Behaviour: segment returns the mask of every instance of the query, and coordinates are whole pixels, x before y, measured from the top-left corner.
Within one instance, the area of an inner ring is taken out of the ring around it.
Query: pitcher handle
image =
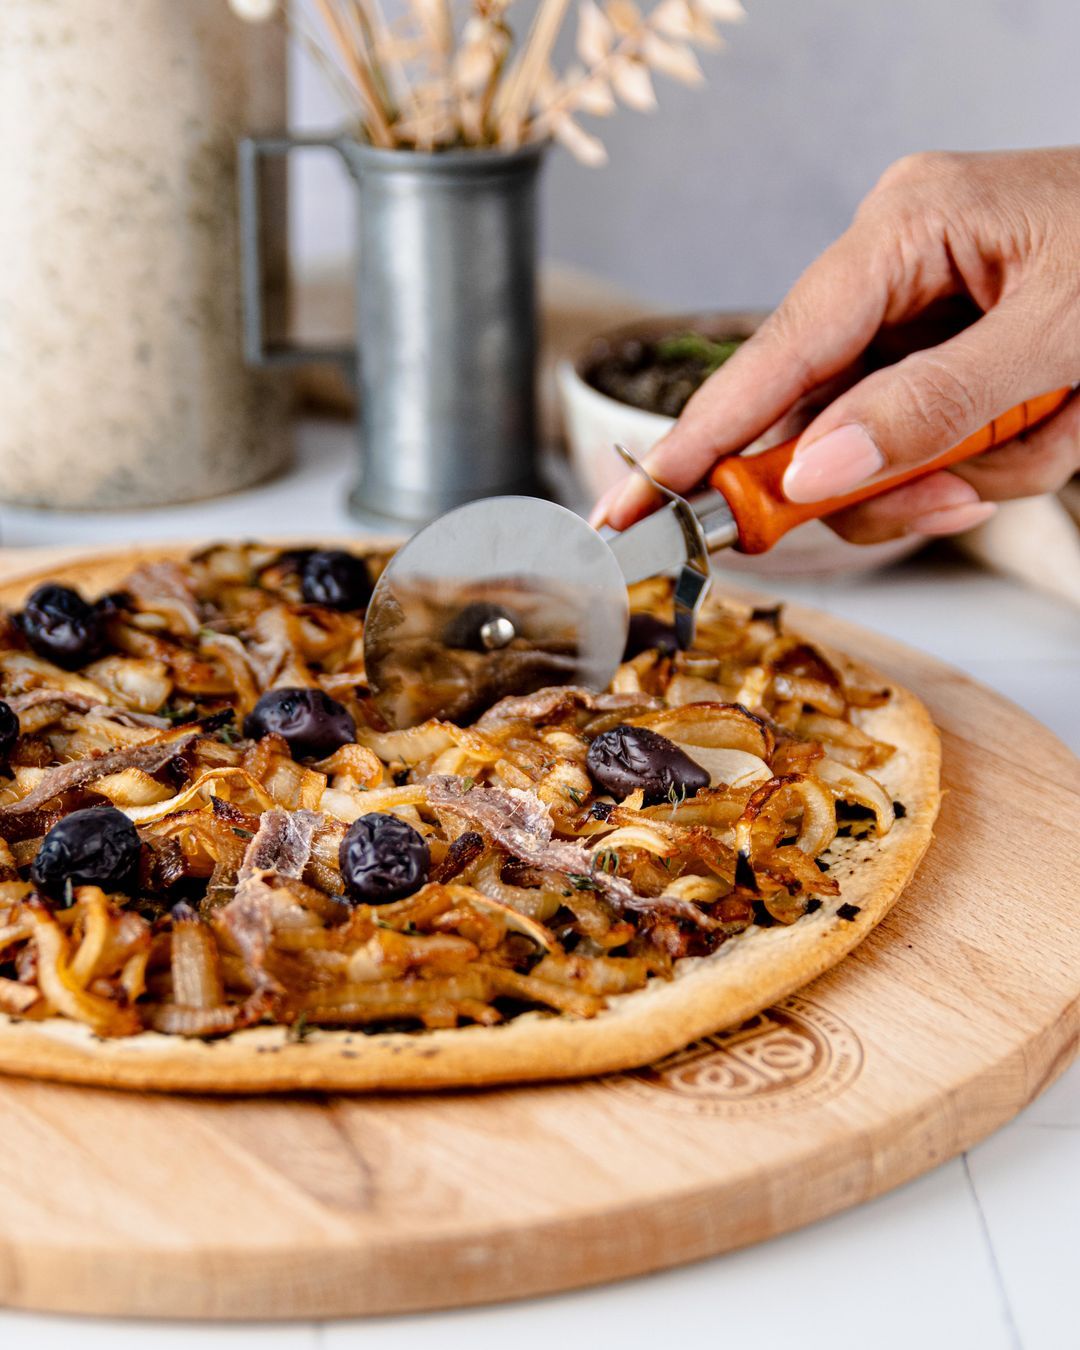
[[[262,222],[262,195],[259,188],[259,167],[263,158],[283,156],[296,149],[332,149],[345,156],[339,136],[283,135],[242,138],[238,145],[238,178],[243,346],[245,359],[250,365],[261,368],[287,368],[316,363],[340,364],[350,382],[354,379],[356,352],[355,345],[326,346],[306,345],[289,341],[269,342],[266,338],[263,295]]]

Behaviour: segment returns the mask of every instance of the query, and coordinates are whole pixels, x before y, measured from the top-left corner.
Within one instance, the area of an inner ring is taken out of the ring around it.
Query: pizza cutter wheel
[[[872,482],[841,497],[809,504],[788,502],[780,486],[797,438],[757,454],[727,457],[715,465],[706,488],[688,500],[655,482],[624,448],[616,447],[627,462],[650,481],[664,505],[622,533],[603,535],[565,507],[537,498],[508,496],[478,500],[447,513],[417,533],[393,556],[374,589],[365,624],[365,672],[381,714],[391,727],[409,727],[438,716],[466,724],[502,696],[528,694],[550,685],[575,684],[599,690],[607,686],[623,658],[629,617],[626,585],[650,576],[675,570],[675,635],[684,649],[693,644],[695,619],[710,582],[709,554],[729,546],[745,553],[765,552],[792,528],[993,448],[1051,416],[1073,392],[1065,388],[1018,405],[934,461]]]

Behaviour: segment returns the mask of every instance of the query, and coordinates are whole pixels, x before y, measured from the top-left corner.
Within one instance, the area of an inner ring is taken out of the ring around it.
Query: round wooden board
[[[520,1297],[639,1274],[767,1238],[871,1197],[953,1156],[1011,1118],[1063,1069],[1076,1050],[1080,1020],[1080,933],[1074,872],[1080,849],[1080,763],[1049,732],[1003,699],[937,662],[858,628],[792,607],[792,624],[874,663],[924,698],[943,733],[945,797],[934,844],[902,900],[876,931],[836,969],[740,1031],[699,1043],[660,1066],[599,1081],[422,1096],[205,1099],[111,1093],[8,1079],[0,1081],[0,1300],[8,1306],[115,1315],[221,1318],[308,1318],[421,1309]]]

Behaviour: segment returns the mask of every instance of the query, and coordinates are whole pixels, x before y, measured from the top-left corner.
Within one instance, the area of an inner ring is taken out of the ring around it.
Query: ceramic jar
[[[285,37],[276,25],[244,25],[221,0],[3,0],[0,17],[0,501],[65,509],[135,507],[207,497],[244,486],[283,468],[289,456],[283,383],[245,368],[242,355],[235,171],[237,137],[278,125],[285,118]],[[269,284],[279,303],[284,286],[284,238],[268,240]]]

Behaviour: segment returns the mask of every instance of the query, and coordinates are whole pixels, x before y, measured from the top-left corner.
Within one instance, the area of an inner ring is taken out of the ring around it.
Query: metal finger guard
[[[623,444],[616,443],[614,448],[627,465],[644,479],[656,492],[670,503],[681,530],[685,546],[685,556],[675,580],[674,611],[676,638],[682,650],[693,646],[697,615],[711,582],[708,541],[701,520],[689,501],[655,479]]]

